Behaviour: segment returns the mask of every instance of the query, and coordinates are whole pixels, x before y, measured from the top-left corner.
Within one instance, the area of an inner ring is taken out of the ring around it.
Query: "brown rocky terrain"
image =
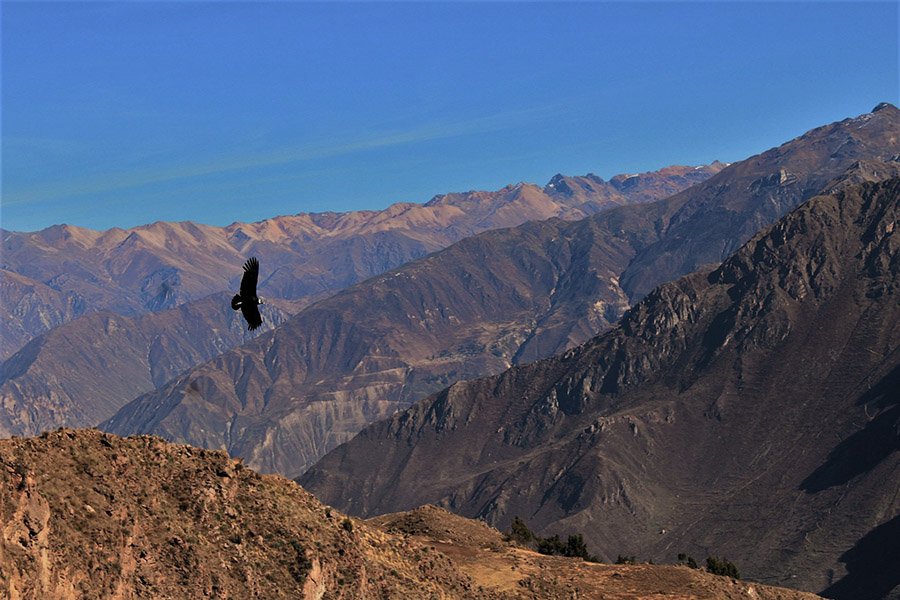
[[[438,196],[425,204],[399,203],[379,211],[356,211],[344,213],[304,213],[251,223],[235,223],[227,227],[214,227],[188,222],[160,222],[133,228],[98,231],[61,224],[34,233],[1,231],[3,276],[0,295],[5,313],[0,359],[7,358],[34,336],[86,312],[106,310],[127,316],[165,309],[221,291],[236,288],[240,275],[239,265],[251,254],[260,257],[263,267],[260,291],[265,296],[297,301],[299,306],[482,231],[555,217],[576,220],[613,206],[662,198],[719,172],[721,163],[700,167],[671,167],[631,178],[643,183],[635,188],[618,186],[590,174],[591,187],[578,187],[577,193],[529,184],[512,185],[495,192],[471,192]]]
[[[702,173],[703,167],[698,167],[688,170],[682,167],[675,166],[661,169],[660,171],[647,174],[622,174],[612,177],[609,183],[623,194],[640,202],[649,202],[668,197],[688,188],[692,184],[700,183],[708,178]],[[710,166],[715,166],[720,169],[730,165],[716,161]]]
[[[833,194],[814,198],[753,239],[717,269],[696,273],[657,288],[626,314],[615,329],[557,357],[511,369],[498,376],[459,383],[367,429],[328,455],[299,480],[322,500],[356,515],[373,515],[434,502],[464,516],[483,518],[502,529],[518,514],[542,532],[581,533],[602,559],[628,553],[660,562],[675,553],[727,555],[753,580],[811,590],[839,599],[895,598],[900,588],[900,451],[900,178],[850,186],[857,174],[837,185]]]
[[[449,557],[460,571],[471,578],[474,584],[493,595],[515,598],[597,598],[607,600],[631,600],[635,598],[706,598],[718,600],[765,598],[776,600],[819,598],[815,595],[723,577],[712,577],[704,571],[677,565],[619,564],[612,565],[587,562],[577,559],[543,555],[511,543],[498,531],[477,520],[466,519],[434,506],[426,505],[407,512],[395,513],[373,518],[365,522],[391,534],[415,540]]]
[[[723,252],[811,195],[810,190],[845,182],[883,177],[897,171],[898,163],[881,161],[900,153],[900,111],[890,106],[876,112],[817,129],[779,147],[726,168],[708,180],[661,202],[614,208],[575,223],[553,220],[483,233],[460,242],[443,251],[357,285],[304,310],[280,328],[191,371],[127,405],[102,427],[119,434],[156,433],[168,439],[225,450],[246,459],[252,467],[296,477],[328,450],[351,437],[368,422],[385,417],[457,380],[501,372],[506,367],[545,357],[581,343],[613,324],[636,298],[621,283],[651,251],[668,257],[664,265],[647,267],[641,278],[676,276],[690,266],[723,260]],[[707,241],[703,245],[686,243],[682,236],[695,234]],[[850,145],[859,155],[844,150],[850,138],[860,140]],[[792,173],[781,186],[781,171]],[[677,249],[666,255],[666,243]],[[565,186],[581,189],[572,180]]]
[[[259,331],[249,332],[240,314],[229,307],[230,294],[214,294],[203,299],[163,311],[128,317],[105,311],[93,312],[54,328],[29,342],[25,347],[0,365],[0,437],[15,435],[32,435],[61,426],[92,426],[110,417],[130,399],[152,390],[184,371],[254,337]],[[264,319],[263,332],[285,321],[288,313],[267,303],[262,308]]]
[[[543,556],[508,544],[496,530],[431,507],[370,522],[350,519],[323,505],[295,484],[279,476],[260,476],[223,453],[169,444],[149,435],[125,439],[91,430],[59,430],[37,438],[0,440],[0,594],[12,600],[50,600],[106,598],[262,598],[331,599],[344,598],[473,599],[668,598],[690,600],[800,600],[814,596],[713,575],[679,566],[587,564],[578,559]]]

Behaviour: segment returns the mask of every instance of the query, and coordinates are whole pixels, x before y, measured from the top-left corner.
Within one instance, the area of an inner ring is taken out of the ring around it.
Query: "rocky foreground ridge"
[[[536,599],[668,597],[689,600],[802,600],[816,596],[715,576],[682,566],[597,565],[570,558],[542,556],[507,543],[497,531],[430,506],[369,522],[349,518],[323,505],[297,485],[281,477],[259,475],[223,453],[170,444],[150,435],[125,439],[93,430],[59,430],[37,438],[0,440],[0,595],[15,600],[142,598],[200,599],[294,598],[299,599]]]

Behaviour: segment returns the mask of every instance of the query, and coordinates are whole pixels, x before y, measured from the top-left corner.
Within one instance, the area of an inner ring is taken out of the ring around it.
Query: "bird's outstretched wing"
[[[256,292],[259,269],[259,262],[254,256],[247,260],[243,266],[244,273],[240,285],[240,294],[244,300],[245,307],[248,300],[257,296]]]
[[[257,306],[254,304],[244,303],[241,307],[242,314],[248,324],[248,330],[254,330],[262,325],[262,318]]]

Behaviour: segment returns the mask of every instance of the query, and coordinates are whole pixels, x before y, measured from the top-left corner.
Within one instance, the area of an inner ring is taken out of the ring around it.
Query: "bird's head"
[[[263,298],[259,297],[257,297],[257,305],[261,305],[265,304],[265,300]]]

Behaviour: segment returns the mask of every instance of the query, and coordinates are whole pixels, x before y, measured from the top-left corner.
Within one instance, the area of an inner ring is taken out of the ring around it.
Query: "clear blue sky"
[[[397,201],[424,202],[437,193],[501,187],[521,180],[544,184],[554,173],[610,175],[680,164],[738,160],[779,144],[815,126],[866,112],[882,101],[898,103],[898,3],[880,3],[385,3],[99,2],[22,3],[3,0],[2,21],[2,228],[27,231],[63,222],[100,229],[163,220],[191,220],[218,225],[307,211],[381,208]]]

